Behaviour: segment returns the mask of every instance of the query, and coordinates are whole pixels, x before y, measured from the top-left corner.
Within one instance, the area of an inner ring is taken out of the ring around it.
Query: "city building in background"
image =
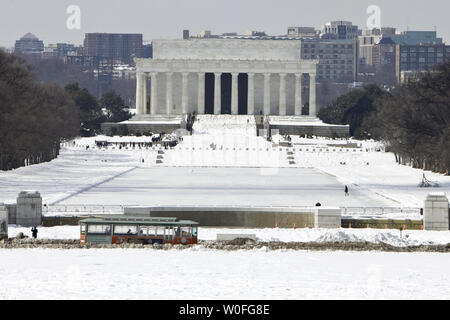
[[[56,58],[64,60],[66,56],[76,56],[83,55],[83,47],[81,46],[77,46],[73,44],[65,43],[59,43],[55,44],[50,44],[44,47],[44,51],[42,54],[42,58]]]
[[[411,31],[409,30],[407,31],[400,32],[393,35],[388,35],[396,44],[403,45],[410,45],[435,44],[443,44],[443,39],[437,37],[437,31]]]
[[[114,60],[118,60],[125,64],[133,64],[133,59],[143,57],[143,34],[124,34],[102,33],[86,33],[84,41],[84,56],[95,56]]]
[[[317,68],[317,81],[325,81],[349,83],[357,81],[358,44],[356,39],[342,40],[314,39],[302,39],[301,56],[302,59],[318,59],[319,62]]]
[[[151,41],[148,42],[144,41],[142,54],[142,58],[152,58],[153,56],[153,46]]]
[[[387,37],[391,37],[396,34],[396,29],[388,27],[388,28],[375,29],[362,31],[362,35],[358,36],[359,42],[359,61],[361,65],[372,66],[373,64],[373,60],[372,56],[374,47],[383,37],[383,36]]]
[[[314,27],[289,27],[287,31],[287,36],[290,37],[312,38],[314,38],[318,37],[319,33],[316,31]]]
[[[322,38],[327,39],[347,40],[351,40],[356,38],[360,35],[360,31],[357,26],[352,24],[352,22],[346,21],[333,21],[325,24],[322,28],[321,34]]]
[[[14,51],[15,53],[31,55],[41,55],[44,50],[44,45],[43,41],[39,40],[35,35],[31,33],[28,33],[15,42],[15,46]]]
[[[437,66],[447,61],[450,61],[450,46],[443,44],[423,44],[419,45],[396,45],[396,73],[397,81],[401,82],[406,79],[405,75],[417,74],[419,72],[433,69]]]

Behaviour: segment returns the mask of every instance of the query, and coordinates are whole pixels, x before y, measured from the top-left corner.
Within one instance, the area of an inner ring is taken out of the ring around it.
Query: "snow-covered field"
[[[421,207],[426,194],[435,191],[450,194],[450,177],[426,172],[427,179],[440,183],[440,188],[417,188],[424,171],[396,164],[392,154],[383,152],[383,145],[372,141],[336,140],[321,138],[308,139],[292,136],[292,148],[279,147],[276,143],[283,137],[275,136],[273,143],[255,135],[256,127],[253,117],[204,117],[194,124],[194,135],[188,136],[173,150],[163,150],[162,164],[156,164],[158,148],[148,149],[135,146],[95,148],[95,140],[139,143],[151,141],[150,137],[105,137],[81,138],[64,145],[58,158],[51,162],[0,173],[0,202],[14,202],[20,191],[39,190],[45,204],[156,205],[243,205],[310,206],[319,201],[322,205],[343,206],[370,206]],[[86,250],[28,249],[0,250],[0,299],[106,299],[367,299],[450,299],[450,255],[437,253],[317,252],[280,250],[216,251],[197,245],[185,250],[123,249],[92,249]],[[199,240],[214,240],[218,233],[255,233],[259,241],[309,242],[364,241],[402,246],[450,244],[450,232],[412,231],[365,229],[231,229],[199,228]],[[40,227],[38,237],[50,239],[79,239],[78,226],[61,226],[49,228]],[[30,236],[30,229],[10,225],[9,234],[11,238],[21,231]],[[350,197],[344,197],[344,184],[350,187]]]
[[[425,196],[430,192],[436,191],[450,193],[450,177],[427,172],[427,179],[439,182],[440,188],[420,188],[416,186],[421,180],[423,171],[396,164],[393,154],[373,151],[369,152],[337,151],[319,152],[319,145],[325,143],[324,139],[309,139],[317,148],[314,152],[304,146],[297,146],[295,152],[296,165],[275,167],[215,167],[210,163],[222,158],[204,155],[222,151],[216,150],[189,150],[191,156],[204,151],[203,167],[191,166],[175,167],[166,163],[162,166],[154,164],[158,150],[132,149],[85,149],[85,145],[94,145],[95,138],[101,140],[106,137],[78,139],[76,146],[64,147],[59,157],[51,162],[0,173],[0,202],[14,202],[21,190],[39,190],[45,204],[75,204],[186,205],[191,204],[309,206],[319,201],[324,205],[359,207],[422,207]],[[175,156],[179,159],[190,159],[186,155],[186,143],[192,137],[187,137],[179,146],[180,150],[169,150],[167,159]],[[238,153],[255,153],[243,147],[239,150],[224,151],[230,160]],[[281,153],[285,157],[286,150],[270,149],[266,153],[276,157]],[[350,187],[350,197],[344,197],[344,184]],[[144,137],[136,137],[139,142]]]
[[[206,251],[196,247],[187,250],[97,249],[75,249],[71,250],[33,249],[0,250],[0,299],[450,299],[450,274],[448,270],[450,255],[435,253],[320,252],[294,251],[268,251],[263,249],[256,251]]]

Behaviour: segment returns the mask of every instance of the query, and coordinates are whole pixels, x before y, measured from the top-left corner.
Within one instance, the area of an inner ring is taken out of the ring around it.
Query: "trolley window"
[[[111,226],[109,225],[91,224],[89,224],[88,227],[88,233],[91,234],[110,234],[111,230]]]
[[[184,237],[190,237],[192,233],[191,230],[193,228],[189,227],[181,227],[181,236]]]
[[[138,233],[138,226],[134,225],[118,225],[114,226],[114,234],[119,235],[137,235]]]
[[[150,227],[142,226],[140,226],[139,229],[139,236],[147,236],[149,235],[149,231]]]

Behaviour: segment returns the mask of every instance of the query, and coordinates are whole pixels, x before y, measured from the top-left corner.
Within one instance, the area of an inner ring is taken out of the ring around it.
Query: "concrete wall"
[[[341,228],[341,209],[338,207],[321,207],[319,208],[314,208],[314,227],[319,228]]]
[[[35,191],[29,192],[25,191],[20,193],[17,199],[16,224],[26,227],[32,227],[30,226],[40,225],[42,221],[42,199],[39,192]]]
[[[157,217],[175,217],[179,219],[196,221],[202,226],[227,227],[266,228],[272,228],[276,226],[281,228],[304,227],[312,227],[319,226],[322,228],[335,228],[340,227],[340,208],[300,208],[252,207],[168,207],[125,207],[123,212],[127,215],[141,215]]]
[[[320,124],[312,126],[313,125],[270,125],[270,130],[279,130],[280,135],[310,135],[327,137],[334,138],[345,138],[350,137],[349,126],[345,125],[334,125],[330,126],[325,124],[319,125]]]
[[[6,204],[6,210],[8,214],[8,223],[11,224],[16,224],[17,206],[16,204]]]
[[[110,135],[112,132],[112,128],[116,128],[120,132],[122,126],[127,126],[129,132],[134,134],[139,133],[143,133],[147,132],[158,133],[164,132],[167,133],[171,133],[177,129],[178,129],[182,126],[179,124],[165,124],[143,123],[135,122],[134,124],[132,121],[125,124],[117,123],[102,123],[101,128],[102,132],[106,135]]]
[[[0,240],[4,238],[8,238],[8,214],[6,206],[2,203],[0,203]]]
[[[424,202],[424,230],[449,230],[449,203],[448,199],[444,193],[430,193],[426,198]]]

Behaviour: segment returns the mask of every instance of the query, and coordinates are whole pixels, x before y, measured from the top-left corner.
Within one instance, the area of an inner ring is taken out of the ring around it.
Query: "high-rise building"
[[[40,55],[44,50],[44,45],[43,41],[39,40],[35,35],[31,33],[28,33],[15,42],[15,47],[14,51],[15,53],[26,54],[38,54]]]
[[[421,45],[396,45],[396,73],[397,81],[401,82],[402,72],[419,72],[427,70],[431,70],[438,65],[450,60],[450,46],[443,44],[423,44]]]
[[[386,84],[394,84],[396,80],[395,76],[396,60],[396,44],[391,38],[387,37],[382,37],[373,47],[372,53],[373,61],[373,65],[377,76],[379,80]]]
[[[425,44],[443,44],[443,39],[437,37],[437,31],[408,31],[410,30],[398,33],[394,35],[388,35],[396,44],[403,45],[412,45],[410,46]]]
[[[341,40],[317,39],[303,39],[301,49],[301,59],[318,59],[319,63],[317,67],[317,80],[320,81],[343,82],[352,82],[357,81],[357,72],[358,50],[357,39]]]
[[[390,37],[396,33],[396,29],[388,27],[386,28],[380,28],[382,29],[365,30],[361,33],[363,34],[358,37],[359,41],[359,61],[361,65],[372,66],[373,64],[373,60],[372,56],[373,50],[374,45],[378,43],[384,37]]]
[[[380,28],[382,29],[365,30],[359,38],[359,56],[361,65],[372,66],[374,65],[372,55],[374,46],[383,38],[389,37],[395,44],[402,45],[412,45],[410,46],[428,44],[443,44],[443,39],[437,37],[436,31],[410,31],[396,32],[396,28]]]
[[[142,57],[143,51],[143,38],[142,34],[122,34],[100,33],[86,33],[84,41],[84,56],[93,56],[115,60],[127,64],[133,64],[133,57]]]
[[[358,26],[352,24],[352,22],[346,21],[334,21],[327,23],[323,26],[322,31],[322,38],[340,40],[349,40],[357,38],[360,34],[359,29],[358,31]]]

